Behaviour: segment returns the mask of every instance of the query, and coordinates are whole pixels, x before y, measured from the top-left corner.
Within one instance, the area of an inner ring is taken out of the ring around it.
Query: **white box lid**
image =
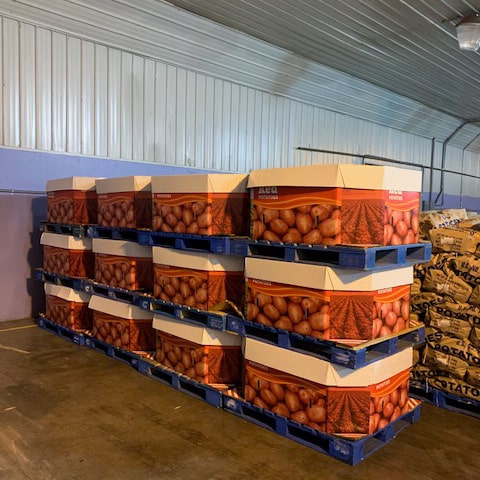
[[[125,319],[146,320],[153,320],[153,313],[139,308],[139,307],[123,302],[103,297],[96,295],[92,295],[89,302],[89,308],[101,312]]]
[[[218,193],[247,192],[246,188],[248,177],[246,174],[193,174],[183,175],[153,176],[151,182],[153,193]]]
[[[138,191],[151,191],[151,176],[126,176],[122,177],[99,179],[96,182],[96,189],[98,194],[114,193]]]
[[[63,299],[69,301],[80,303],[88,303],[91,296],[91,294],[86,292],[77,291],[73,289],[68,287],[45,282],[44,285],[44,290],[46,294],[58,297]]]
[[[245,257],[245,278],[254,279],[323,290],[350,291],[374,291],[402,285],[407,285],[413,283],[413,270],[411,266],[375,272],[366,272],[353,269],[335,268],[325,266],[263,259],[251,257]]]
[[[43,245],[73,250],[92,250],[92,239],[85,237],[76,237],[68,235],[59,234],[47,232],[43,232],[41,236],[40,243]]]
[[[97,177],[76,177],[74,176],[65,178],[48,180],[46,186],[46,192],[55,191],[70,190],[91,191],[95,191]]]
[[[210,253],[183,251],[162,247],[153,246],[153,263],[156,264],[172,266],[196,270],[211,271],[224,271],[243,272],[244,268],[244,258],[238,256],[218,255]]]
[[[338,165],[334,164],[323,164],[292,167],[254,170],[250,173],[247,187],[278,186],[319,187],[334,187],[379,190],[414,191],[419,193],[422,189],[422,171],[391,167],[347,164]]]
[[[144,245],[139,245],[138,243],[124,240],[117,240],[93,238],[92,247],[94,253],[131,257],[152,258],[152,247]]]
[[[413,348],[409,347],[395,354],[391,355],[358,369],[351,369],[314,357],[255,340],[247,337],[245,347],[245,359],[327,386],[350,387],[368,386],[380,383],[401,372],[411,367],[413,362]]]
[[[204,327],[194,325],[162,315],[154,314],[153,321],[153,328],[201,345],[226,346],[240,346],[242,343],[242,337],[232,333],[224,332]]]

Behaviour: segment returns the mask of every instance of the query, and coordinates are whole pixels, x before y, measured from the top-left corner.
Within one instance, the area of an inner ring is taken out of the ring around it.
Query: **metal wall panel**
[[[48,30],[37,27],[36,32],[35,52],[36,92],[36,148],[42,150],[52,150],[52,32]]]
[[[35,27],[29,24],[19,23],[19,39],[20,49],[19,53],[20,81],[20,145],[26,148],[36,148],[36,99],[35,94],[36,82],[35,59]]]
[[[108,103],[108,65],[108,50],[105,46],[95,45],[95,72],[94,79],[95,83],[94,90],[94,145],[95,155],[102,156],[108,156]]]
[[[80,131],[81,145],[81,153],[88,155],[95,155],[95,62],[95,45],[91,42],[82,41],[81,46],[81,127]]]
[[[132,66],[132,151],[133,149],[132,158],[137,161],[144,161],[144,113],[145,109],[144,100],[144,59],[134,55]]]
[[[120,84],[121,94],[120,98],[121,102],[120,107],[120,154],[121,158],[133,159],[133,127],[132,123],[133,107],[132,99],[133,93],[133,82],[132,75],[133,55],[122,51],[121,56],[121,70],[120,74],[121,86]]]
[[[3,79],[4,117],[3,121],[4,129],[4,144],[16,147],[20,146],[20,104],[19,61],[19,26],[18,22],[5,18],[3,24]]]
[[[67,99],[67,151],[70,153],[81,153],[82,126],[81,119],[81,100],[82,96],[81,83],[81,42],[78,38],[67,37],[67,81],[66,85]]]
[[[150,162],[154,162],[155,156],[155,62],[146,58],[144,65],[144,94],[143,103],[144,107],[143,114],[144,116],[143,123],[144,160]]]
[[[160,62],[156,62],[155,69],[155,157],[154,155],[155,162],[162,163],[167,163],[167,156],[166,147],[167,143],[166,136],[166,125],[165,118],[167,94],[167,65]],[[198,158],[203,158],[203,156],[199,153]]]
[[[67,84],[66,80],[67,76],[67,55],[66,51],[67,39],[65,35],[53,32],[52,35],[52,150],[59,152],[67,152],[67,131],[66,127],[67,123]]]
[[[166,125],[165,139],[166,149],[164,162],[168,164],[172,164],[176,163],[175,146],[176,148],[176,115],[177,105],[176,101],[177,91],[177,68],[173,66],[167,65],[166,74],[166,97],[165,116],[164,120]]]
[[[271,92],[334,111],[424,136],[446,137],[459,123],[457,118],[444,114],[387,90],[311,61],[282,49],[176,8],[162,1],[138,0],[134,3],[123,0],[94,0],[58,1],[31,0],[27,3],[13,0],[3,0],[0,11],[23,20],[161,61],[180,67],[187,68],[264,91]]]
[[[172,103],[175,102],[173,106],[174,110],[173,116],[177,120],[173,123],[175,134],[172,142],[174,149],[173,158],[175,163],[179,163],[184,164],[185,160],[186,112],[186,70],[177,68],[175,72],[176,77],[173,81],[175,85],[176,98],[174,95]]]
[[[121,154],[121,127],[122,92],[121,87],[122,55],[120,51],[108,48],[108,70],[107,74],[108,102],[107,132],[108,140],[108,157],[120,158]]]

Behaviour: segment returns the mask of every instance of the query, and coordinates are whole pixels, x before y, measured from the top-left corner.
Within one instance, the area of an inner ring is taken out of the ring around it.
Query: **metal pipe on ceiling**
[[[457,127],[444,141],[442,145],[442,151],[441,166],[440,170],[441,174],[439,191],[436,197],[434,203],[435,207],[442,206],[443,202],[444,179],[446,171],[445,168],[446,151],[448,143],[452,140],[457,133],[466,125],[474,123],[479,123],[480,119],[473,119],[469,120],[466,120]],[[439,205],[438,200],[442,196],[442,201]],[[430,186],[430,190],[433,188]]]

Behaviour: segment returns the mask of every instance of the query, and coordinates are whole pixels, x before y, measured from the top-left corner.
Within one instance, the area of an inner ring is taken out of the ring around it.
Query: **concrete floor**
[[[375,479],[402,480],[411,479],[480,478],[480,456],[478,452],[480,437],[480,420],[424,404],[420,422],[403,430],[398,437],[379,451],[353,467],[263,429],[139,374],[132,368],[91,349],[77,346],[37,327],[31,320],[0,323],[0,480],[100,480],[134,480],[165,479],[172,480],[331,479],[342,480]]]

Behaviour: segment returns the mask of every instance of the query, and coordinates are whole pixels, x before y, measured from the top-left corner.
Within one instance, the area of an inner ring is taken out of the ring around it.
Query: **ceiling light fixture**
[[[480,47],[480,14],[475,13],[464,16],[456,26],[456,31],[460,50],[477,51]]]

